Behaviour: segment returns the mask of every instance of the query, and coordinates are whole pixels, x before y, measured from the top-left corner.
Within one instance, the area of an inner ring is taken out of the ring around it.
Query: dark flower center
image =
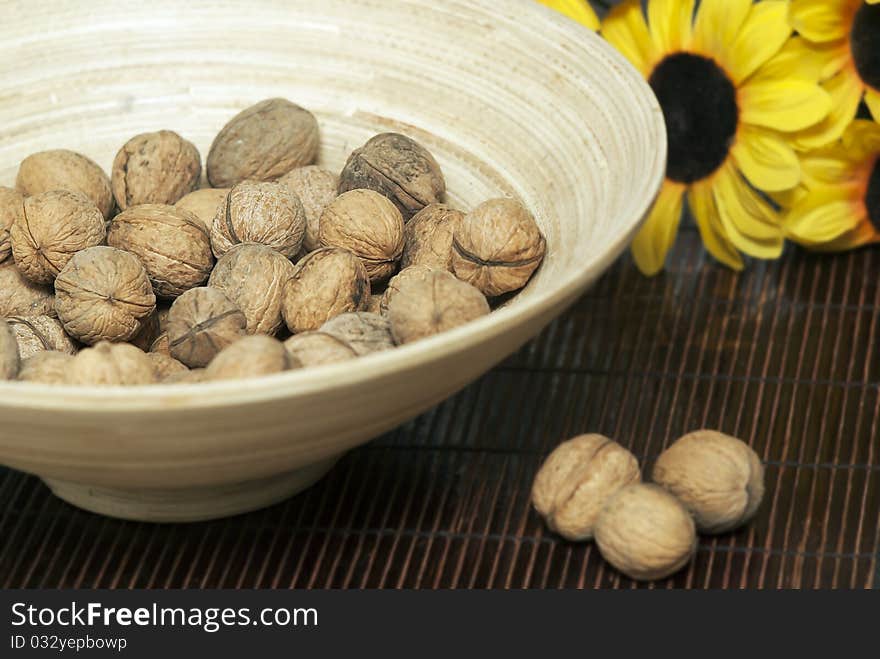
[[[663,110],[667,131],[669,152],[666,177],[678,182],[690,183],[703,179],[715,172],[726,160],[737,129],[739,114],[735,88],[728,76],[715,62],[707,58],[687,53],[675,53],[662,60],[651,74],[649,82]]]
[[[864,2],[855,15],[851,32],[851,49],[856,68],[862,80],[869,86],[880,91],[880,4],[870,5]]]
[[[868,212],[868,216],[871,223],[876,231],[880,233],[880,159],[879,157],[874,166],[869,182],[865,200]]]

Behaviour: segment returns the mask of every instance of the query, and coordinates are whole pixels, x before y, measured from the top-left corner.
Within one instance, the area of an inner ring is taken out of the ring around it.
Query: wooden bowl
[[[284,96],[316,112],[322,131],[321,163],[339,170],[348,153],[378,131],[399,131],[418,139],[433,152],[446,174],[450,203],[467,210],[488,197],[516,195],[534,212],[548,241],[548,257],[527,288],[505,308],[455,331],[356,361],[246,381],[132,388],[58,387],[0,382],[0,463],[39,475],[60,497],[82,508],[118,517],[158,521],[198,520],[230,515],[274,503],[314,483],[346,451],[419,414],[465,386],[524,344],[585,291],[625,248],[657,192],[664,172],[666,151],[663,118],[650,88],[602,39],[530,0],[271,0],[180,3],[176,0],[93,0],[87,3],[12,1],[0,22],[0,61],[8,63],[0,85],[0,184],[12,185],[19,162],[32,151],[67,147],[92,157],[108,171],[116,151],[131,135],[168,128],[195,142],[204,158],[214,135],[237,111],[263,98]]]

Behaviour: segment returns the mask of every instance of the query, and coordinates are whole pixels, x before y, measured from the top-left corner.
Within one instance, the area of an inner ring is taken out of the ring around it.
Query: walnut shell
[[[683,436],[666,449],[657,460],[652,473],[652,479],[675,495],[693,515],[699,531],[710,534],[723,533],[737,528],[753,517],[760,505],[764,492],[764,468],[758,455],[745,442],[712,430],[699,430]]]
[[[183,372],[173,373],[163,380],[163,384],[196,384],[205,381],[205,369],[193,369]]]
[[[338,177],[335,173],[313,165],[293,169],[279,179],[278,183],[286,186],[299,197],[305,213],[306,221],[306,228],[303,240],[303,247],[308,253],[319,248],[319,229],[320,217],[327,205],[336,198],[339,181]]]
[[[150,361],[153,367],[155,375],[157,381],[163,382],[174,376],[189,372],[189,370],[184,364],[169,356],[161,353],[152,353],[147,353],[147,357]]]
[[[80,385],[142,385],[153,384],[157,381],[153,364],[144,352],[133,346],[123,343],[111,343],[102,340],[93,347],[82,350],[70,362],[67,376],[69,384]]]
[[[52,288],[36,284],[26,279],[12,261],[0,264],[0,317],[14,316],[51,315],[55,314],[54,306],[55,302]]]
[[[392,335],[396,344],[401,345],[447,331],[489,314],[490,308],[484,295],[471,285],[459,280],[447,271],[416,266],[403,271],[389,282],[386,298],[388,302],[386,315],[390,323]],[[403,274],[414,270],[410,277]]]
[[[140,134],[130,139],[119,151],[114,159],[111,178],[113,194],[120,210],[143,204],[173,204],[197,188],[201,175],[201,159],[196,147],[173,131],[161,130],[157,132]]]
[[[57,351],[72,355],[76,353],[78,349],[75,343],[65,332],[62,325],[58,319],[47,315],[26,317],[8,317],[7,321],[16,338],[21,359],[26,359],[39,352],[46,351]]]
[[[326,207],[321,217],[319,229],[319,242],[321,247],[338,247],[349,250],[363,261],[371,281],[380,281],[389,277],[394,271],[403,249],[403,236],[404,226],[402,216],[395,206],[384,197],[372,190],[353,190],[339,196]]]
[[[10,231],[13,223],[23,212],[24,204],[24,198],[18,191],[11,188],[0,186],[0,264],[10,257],[12,252]]]
[[[317,120],[310,112],[282,98],[272,98],[260,102],[244,110],[231,119],[221,130],[213,141],[207,160],[207,177],[213,187],[230,187],[245,180],[273,181],[295,168],[313,163],[317,156],[319,144],[319,132]]]
[[[565,538],[575,541],[592,539],[597,518],[602,508],[615,493],[624,486],[641,481],[638,462],[634,455],[619,444],[608,438],[597,434],[588,434],[576,437],[560,444],[547,458],[536,475],[531,494],[532,502],[536,510],[545,520],[549,528]]]
[[[330,319],[342,313],[362,311],[370,294],[370,285],[366,270],[361,260],[347,250],[336,248],[322,248],[311,253],[299,262],[283,293],[282,312],[287,327],[293,333],[316,330]]]
[[[175,298],[187,290],[205,284],[213,267],[214,261],[209,234],[204,224],[191,212],[168,205],[145,204],[132,207],[116,216],[110,223],[107,239],[108,245],[131,253],[138,257],[145,268],[156,295],[165,298]]]
[[[293,361],[280,341],[268,336],[257,335],[245,337],[223,349],[205,369],[204,378],[209,381],[232,379],[242,379],[282,372],[298,365]]]
[[[20,381],[30,382],[54,385],[63,385],[68,383],[68,372],[74,356],[67,353],[54,351],[41,351],[22,361],[19,377]]]
[[[293,336],[285,341],[284,345],[290,356],[304,367],[315,366],[346,361],[357,357],[355,350],[339,338],[323,332],[305,332]]]
[[[99,246],[90,248],[77,253],[59,274],[55,281],[56,301],[56,312],[68,334],[86,344],[94,344],[100,341],[128,341],[142,329],[142,321],[150,316],[155,308],[155,297],[145,269],[136,256],[116,248]]]
[[[280,253],[263,245],[245,243],[235,246],[219,259],[207,285],[222,291],[244,314],[247,320],[247,334],[264,334],[273,335],[281,328],[283,321],[281,311],[283,288],[294,272],[294,265]]]
[[[355,189],[371,189],[390,199],[397,206],[406,221],[427,205],[441,201],[446,189],[446,185],[441,169],[430,152],[416,141],[397,133],[383,133],[373,137],[363,146],[352,153],[342,171],[338,190],[340,194]]]
[[[214,253],[218,258],[224,255],[233,245],[243,243],[258,243],[272,248],[289,258],[295,257],[300,250],[306,226],[305,214],[299,198],[285,186],[276,183],[245,181],[234,186],[218,208],[212,221],[210,236]]]
[[[382,303],[384,297],[384,293],[378,294],[375,293],[370,295],[363,311],[365,311],[376,314],[383,314]]]
[[[170,349],[170,343],[167,332],[167,330],[158,335],[157,337],[150,346],[148,352],[153,353],[157,353],[166,355],[170,357],[171,356]]]
[[[190,290],[177,299],[170,309],[167,332],[171,356],[188,366],[194,368],[206,366],[222,350],[244,336],[247,323],[245,315],[220,289],[205,287]]]
[[[454,274],[459,278],[477,287],[489,298],[520,289],[526,284],[543,259],[546,247],[544,238],[531,213],[519,203],[510,199],[494,199],[483,203],[465,216],[454,230],[452,263]]]
[[[406,224],[404,235],[404,247],[400,264],[401,270],[416,264],[439,269],[452,271],[453,232],[464,217],[464,213],[443,204],[430,204],[420,211]]]
[[[105,219],[110,218],[114,205],[110,179],[101,167],[84,155],[68,150],[50,150],[33,154],[24,159],[20,165],[16,181],[16,188],[26,196],[34,196],[54,190],[63,190],[82,193],[93,202]]]
[[[105,238],[105,225],[104,218],[98,209],[84,194],[54,190],[25,199],[23,213],[18,216],[11,229],[11,244],[16,265],[25,277],[38,284],[50,284],[76,252],[102,244]]]
[[[191,212],[201,220],[205,227],[210,227],[219,206],[225,200],[230,188],[204,188],[192,192],[184,196],[174,204],[175,208],[181,209]]]
[[[159,311],[158,307],[154,312],[140,322],[141,327],[135,336],[131,338],[128,342],[144,351],[147,352],[163,330],[160,328]]]
[[[19,373],[20,363],[21,361],[17,341],[12,329],[4,319],[0,318],[0,380],[8,380],[15,379]]]
[[[364,312],[342,314],[330,320],[321,327],[320,331],[339,339],[351,347],[358,356],[392,348],[395,344],[392,337],[388,320],[380,315]]]
[[[692,558],[697,546],[697,538],[694,522],[687,510],[676,498],[657,485],[637,483],[624,487],[615,494],[600,512],[595,525],[595,539],[602,556],[617,569],[635,580],[652,580],[664,578],[678,571]]]

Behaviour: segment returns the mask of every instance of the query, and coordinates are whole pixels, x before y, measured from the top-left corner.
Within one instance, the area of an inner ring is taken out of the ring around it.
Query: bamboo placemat
[[[880,428],[880,250],[866,250],[838,257],[817,257],[793,249],[776,263],[753,263],[739,276],[707,261],[694,230],[683,231],[665,275],[644,279],[625,256],[576,306],[521,352],[458,395],[423,416],[345,457],[327,478],[306,493],[264,511],[210,523],[168,526],[119,522],[79,511],[55,499],[36,478],[0,470],[0,579],[5,587],[368,587],[483,588],[634,587],[603,563],[593,544],[571,545],[546,532],[527,502],[531,480],[544,455],[564,438],[586,431],[606,433],[631,448],[648,468],[664,446],[682,433],[707,425],[749,440],[767,464],[767,496],[754,524],[739,532],[703,540],[691,567],[657,587],[717,588],[762,587],[880,588]]]

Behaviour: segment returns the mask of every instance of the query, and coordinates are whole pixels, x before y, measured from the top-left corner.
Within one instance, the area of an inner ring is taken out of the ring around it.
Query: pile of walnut
[[[758,455],[743,441],[715,431],[701,430],[683,436],[663,452],[656,462],[652,474],[653,484],[642,484],[638,460],[624,447],[601,435],[583,435],[563,443],[552,452],[536,475],[532,491],[532,503],[551,529],[569,540],[580,541],[594,538],[603,557],[616,568],[633,579],[652,580],[664,578],[683,568],[691,559],[697,547],[697,531],[708,534],[722,533],[738,528],[752,518],[760,505],[764,492],[764,469]]]
[[[436,160],[423,146],[403,134],[379,134],[351,154],[340,175],[315,166],[319,145],[318,123],[311,113],[284,99],[268,99],[237,114],[216,136],[205,163],[209,188],[198,189],[203,167],[196,147],[171,130],[141,134],[126,142],[116,156],[110,178],[90,159],[66,149],[35,153],[21,163],[14,188],[0,188],[0,378],[52,384],[137,385],[163,382],[187,383],[258,376],[302,367],[339,362],[432,336],[490,313],[490,299],[521,289],[544,259],[545,241],[532,215],[518,201],[494,198],[465,213],[443,204],[446,184]]]

